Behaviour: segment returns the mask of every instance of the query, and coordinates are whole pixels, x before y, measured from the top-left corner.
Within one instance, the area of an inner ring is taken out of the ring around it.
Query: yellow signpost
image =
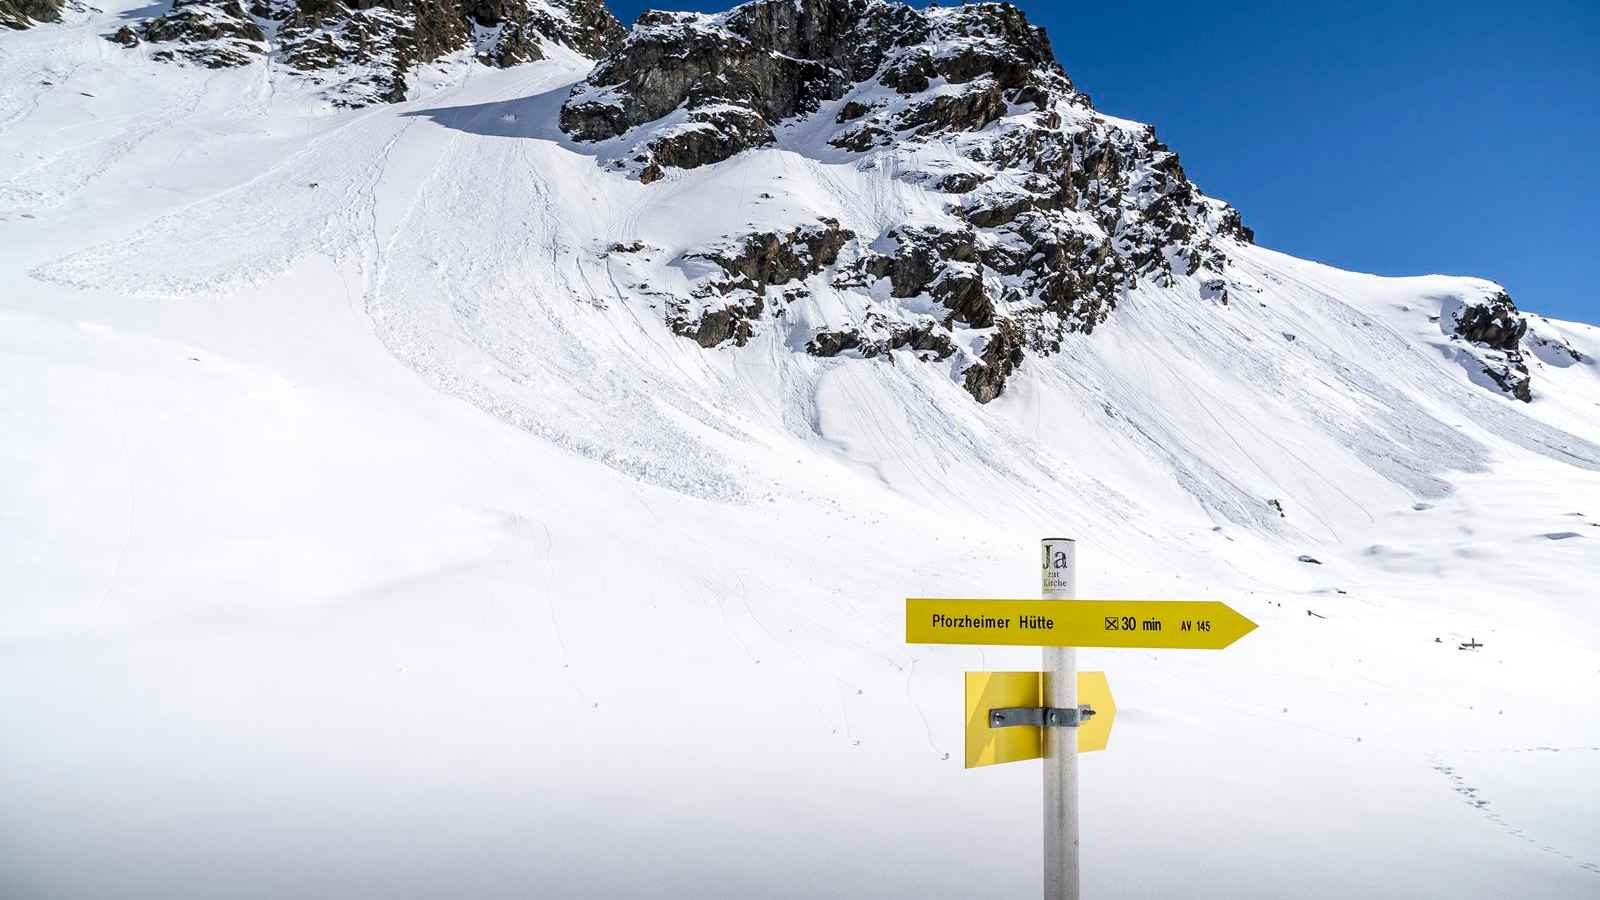
[[[990,711],[997,708],[1016,707],[1039,707],[1042,703],[1042,672],[967,672],[965,676],[965,768],[971,768],[1041,758],[1043,754],[1042,726],[993,728],[990,723]],[[1104,671],[1077,672],[1078,701],[1091,707],[1096,714],[1076,727],[1077,749],[1079,753],[1106,750],[1116,710]]]
[[[1034,759],[1043,759],[1043,894],[1046,900],[1079,900],[1078,754],[1106,749],[1116,710],[1105,673],[1076,671],[1076,647],[1222,650],[1255,629],[1257,624],[1218,601],[1080,600],[1076,597],[1076,542],[1070,538],[1046,538],[1041,541],[1041,599],[910,598],[906,600],[906,640],[912,644],[1042,646],[1043,672],[967,672],[965,676],[964,767],[973,768]]]
[[[1189,649],[1223,649],[1256,628],[1255,624],[1222,602],[1210,601],[966,599],[909,598],[906,602],[907,643]],[[999,709],[1045,709],[1042,672],[967,672],[965,682],[965,767],[971,768],[1043,757],[1043,725],[997,725],[990,714]],[[1104,672],[1081,672],[1077,674],[1077,702],[1093,712],[1075,724],[1078,753],[1104,750],[1107,745],[1116,708]]]
[[[906,602],[907,643],[1007,645],[1059,647],[1099,647],[1189,649],[1223,649],[1256,628],[1255,624],[1223,603],[1215,601],[1076,600],[1069,603],[1054,600],[910,598]]]

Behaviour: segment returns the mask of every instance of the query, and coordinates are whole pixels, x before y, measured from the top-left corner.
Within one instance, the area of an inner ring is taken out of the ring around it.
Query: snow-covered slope
[[[1511,344],[1490,328],[1501,287],[1469,277],[1373,278],[1303,261],[1228,236],[1220,204],[1198,198],[1191,220],[1223,257],[1210,272],[1121,243],[1132,268],[1090,330],[1065,327],[984,397],[967,379],[998,334],[930,292],[896,297],[889,277],[837,285],[860,259],[897,256],[895,229],[971,225],[999,245],[1009,224],[979,226],[933,171],[1013,177],[963,152],[1042,110],[1013,103],[981,127],[848,149],[832,145],[846,103],[930,103],[947,85],[891,96],[855,78],[771,127],[772,140],[691,169],[634,158],[693,111],[596,143],[561,130],[561,114],[592,62],[558,45],[526,66],[441,68],[404,103],[331,113],[320,94],[261,62],[217,70],[165,63],[107,41],[134,4],[0,36],[0,896],[19,897],[1029,896],[1037,891],[1038,773],[1033,765],[960,770],[960,672],[1036,665],[1036,652],[905,646],[900,600],[913,595],[1028,595],[1038,536],[1077,535],[1084,595],[1225,599],[1262,627],[1224,654],[1083,652],[1085,667],[1107,669],[1120,709],[1110,751],[1083,760],[1085,884],[1088,896],[1585,896],[1600,892],[1600,662],[1600,328],[1533,317]],[[742,340],[700,341],[703,318],[731,301],[705,292],[752,235],[814,235],[827,221],[855,236],[783,283],[738,287],[764,299]],[[1080,107],[1049,128],[1137,136],[1143,129]],[[820,334],[853,329],[886,346],[810,349]],[[1043,211],[1090,236],[1116,236],[1071,206]],[[1502,386],[1513,352],[1532,376],[1526,403]],[[995,294],[994,315],[1024,317],[1038,300]],[[929,319],[951,351],[895,333]]]

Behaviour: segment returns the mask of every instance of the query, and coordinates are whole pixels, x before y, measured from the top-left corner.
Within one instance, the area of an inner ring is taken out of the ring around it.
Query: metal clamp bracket
[[[1022,726],[1047,727],[1077,727],[1096,714],[1090,705],[1085,704],[1075,708],[1019,707],[991,708],[989,712],[989,728],[999,728]]]

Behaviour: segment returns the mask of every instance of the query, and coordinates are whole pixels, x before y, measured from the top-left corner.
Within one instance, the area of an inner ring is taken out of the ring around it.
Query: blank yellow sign
[[[970,768],[1040,758],[1042,754],[1041,729],[1037,727],[1019,726],[995,729],[989,727],[989,710],[1001,707],[1037,707],[1041,705],[1041,672],[966,672],[965,677],[965,767]]]
[[[1077,672],[1077,696],[1079,704],[1088,704],[1096,713],[1077,729],[1077,744],[1079,752],[1092,752],[1106,749],[1108,743],[1116,708],[1105,673],[1100,671]]]
[[[1040,758],[1042,754],[1042,728],[1027,726],[989,728],[989,710],[1002,707],[1038,707],[1042,705],[1042,672],[967,672],[965,678],[965,767],[970,768]],[[1079,672],[1077,680],[1079,703],[1091,705],[1096,714],[1076,730],[1078,752],[1103,751],[1107,746],[1116,709],[1105,674],[1101,672]]]

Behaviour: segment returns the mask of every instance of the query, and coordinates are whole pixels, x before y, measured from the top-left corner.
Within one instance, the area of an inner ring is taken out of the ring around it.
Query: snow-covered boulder
[[[1478,346],[1477,355],[1482,365],[1482,372],[1502,390],[1525,402],[1532,402],[1532,378],[1522,352],[1522,341],[1528,330],[1528,323],[1507,292],[1502,291],[1480,302],[1466,304],[1457,309],[1454,315],[1453,334]]]

